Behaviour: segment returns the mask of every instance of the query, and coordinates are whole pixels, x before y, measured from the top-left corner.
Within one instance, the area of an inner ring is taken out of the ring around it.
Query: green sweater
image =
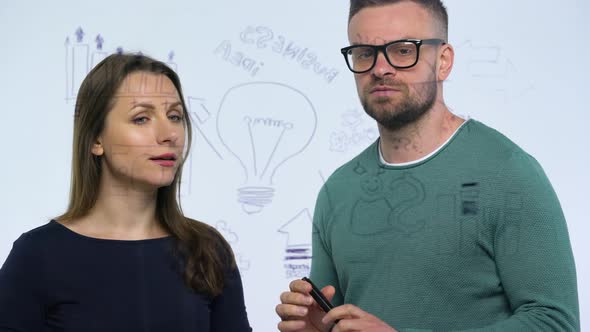
[[[537,161],[500,133],[474,120],[468,120],[445,146],[427,159],[405,166],[387,166],[379,161],[378,141],[332,174],[319,193],[314,218],[311,278],[319,286],[332,285],[337,289],[333,304],[351,303],[378,317],[400,331],[445,331],[458,330],[483,331],[579,331],[579,316],[575,266],[565,220],[555,192]]]

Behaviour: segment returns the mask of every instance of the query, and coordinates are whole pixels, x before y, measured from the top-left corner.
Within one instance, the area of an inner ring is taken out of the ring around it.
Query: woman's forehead
[[[146,96],[155,97],[166,97],[178,99],[178,92],[174,84],[166,75],[158,73],[153,73],[145,71],[136,71],[127,75],[121,84],[116,94],[119,97],[148,97]]]

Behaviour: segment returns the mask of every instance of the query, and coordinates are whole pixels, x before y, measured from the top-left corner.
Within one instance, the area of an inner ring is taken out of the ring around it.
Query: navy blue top
[[[228,272],[223,293],[214,299],[196,293],[186,286],[178,267],[178,260],[172,252],[174,241],[172,237],[134,241],[97,239],[81,235],[52,220],[47,224],[23,234],[14,244],[13,248],[0,271],[0,331],[129,331],[211,331],[234,332],[251,331],[245,309],[241,280],[238,271]]]

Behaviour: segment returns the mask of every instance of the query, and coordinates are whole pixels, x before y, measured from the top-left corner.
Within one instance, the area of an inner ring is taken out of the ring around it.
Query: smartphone
[[[312,287],[310,294],[318,304],[323,310],[323,311],[327,313],[329,311],[333,308],[334,308],[333,304],[328,300],[325,297],[312,281],[308,278],[304,277],[301,279],[309,283]]]

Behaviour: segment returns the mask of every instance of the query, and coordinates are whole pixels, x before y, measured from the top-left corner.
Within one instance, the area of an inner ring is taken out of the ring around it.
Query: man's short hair
[[[448,39],[448,15],[447,10],[441,0],[351,0],[350,2],[349,21],[361,10],[368,7],[375,7],[404,2],[412,2],[417,4],[429,11],[436,21],[440,35],[440,37],[447,41]]]

